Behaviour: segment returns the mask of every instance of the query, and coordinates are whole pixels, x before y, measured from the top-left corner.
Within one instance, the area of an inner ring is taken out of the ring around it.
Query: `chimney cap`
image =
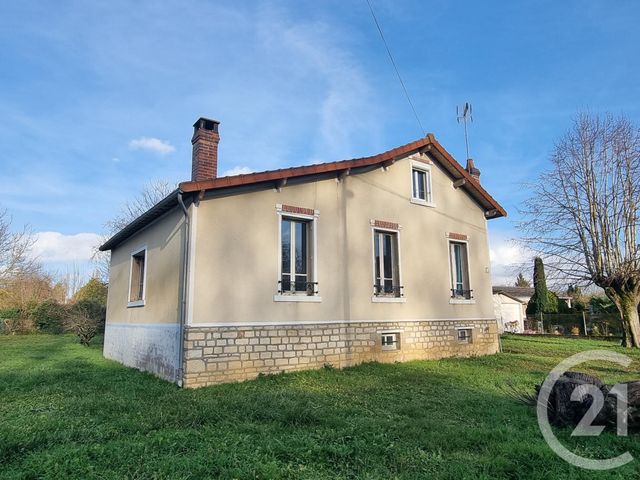
[[[470,175],[478,180],[479,180],[480,175],[480,171],[477,167],[476,169],[474,162],[472,158],[468,158],[467,161],[466,169],[465,169]]]
[[[216,120],[204,117],[200,117],[194,124],[194,131],[201,129],[212,131],[218,134],[218,126],[220,122]]]

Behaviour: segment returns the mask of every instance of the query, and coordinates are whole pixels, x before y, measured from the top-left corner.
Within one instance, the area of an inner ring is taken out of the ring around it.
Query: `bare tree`
[[[83,284],[85,279],[79,268],[78,264],[74,262],[71,266],[67,266],[66,272],[59,276],[59,283],[64,290],[64,297],[60,303],[67,303],[68,300],[73,298],[73,297]]]
[[[21,274],[25,274],[37,268],[37,263],[35,259],[28,254],[35,241],[35,238],[29,228],[25,226],[22,230],[16,231],[12,231],[12,219],[8,214],[6,210],[0,210],[0,285],[3,285],[17,275]]]
[[[553,167],[540,175],[538,182],[531,186],[532,197],[524,204],[525,221],[521,223],[526,245],[543,257],[549,270],[570,283],[586,286],[592,284],[599,286],[616,305],[622,317],[625,346],[640,347],[640,324],[638,314],[638,305],[640,301],[640,248],[637,231],[640,214],[640,130],[625,117],[599,116],[581,112],[577,117],[572,128],[556,145],[551,158]]]
[[[102,236],[101,244],[105,242],[109,237],[115,234],[141,215],[151,208],[175,189],[175,184],[166,180],[155,179],[150,181],[144,185],[140,193],[135,197],[125,202],[122,207],[120,213],[105,223],[105,228],[107,232]],[[94,247],[93,260],[96,270],[94,275],[106,282],[108,279],[110,256],[109,252],[99,252],[99,244]]]
[[[81,304],[77,304],[72,307],[66,309],[65,316],[63,323],[65,329],[74,333],[77,335],[81,344],[88,347],[95,336],[100,332],[101,328],[104,324],[102,320],[94,314],[87,305]]]
[[[156,179],[150,181],[144,185],[140,193],[135,197],[126,201],[122,206],[119,214],[106,222],[105,226],[109,235],[115,234],[152,207],[175,189],[175,184],[169,181]]]

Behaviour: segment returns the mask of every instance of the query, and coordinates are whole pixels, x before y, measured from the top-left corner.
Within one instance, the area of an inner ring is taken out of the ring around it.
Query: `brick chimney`
[[[469,158],[470,159],[467,159],[466,171],[479,183],[480,183],[480,170],[475,167],[473,159]]]
[[[219,121],[209,119],[202,117],[194,123],[194,133],[192,139],[192,181],[199,181],[217,178],[218,143],[220,139],[218,131]]]

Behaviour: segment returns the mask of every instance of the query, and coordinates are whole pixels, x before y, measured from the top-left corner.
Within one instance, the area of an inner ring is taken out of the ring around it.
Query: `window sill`
[[[415,198],[411,198],[410,201],[413,204],[434,208],[436,207],[436,204],[432,202],[428,202],[424,200]]]
[[[476,304],[476,303],[475,299],[462,299],[452,298],[449,300],[449,304]]]
[[[276,294],[273,298],[273,302],[295,302],[318,303],[322,302],[322,297],[318,296],[298,295],[290,294],[292,295],[286,295]]]
[[[373,296],[371,299],[372,303],[406,303],[406,298],[404,297],[391,297],[377,296]]]
[[[143,300],[139,300],[135,301],[129,301],[127,305],[127,308],[144,307],[145,305],[145,301]]]

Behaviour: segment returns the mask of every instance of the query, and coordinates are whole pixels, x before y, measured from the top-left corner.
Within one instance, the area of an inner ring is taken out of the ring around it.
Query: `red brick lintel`
[[[447,236],[448,236],[448,238],[456,240],[466,241],[468,240],[468,236],[463,234],[451,232],[449,232]]]
[[[282,211],[284,212],[291,213],[308,215],[313,216],[316,212],[312,209],[301,207],[292,206],[283,204],[282,207]]]
[[[391,222],[379,220],[375,220],[374,223],[374,227],[384,228],[389,229],[395,230],[399,230],[399,225],[400,224]]]

